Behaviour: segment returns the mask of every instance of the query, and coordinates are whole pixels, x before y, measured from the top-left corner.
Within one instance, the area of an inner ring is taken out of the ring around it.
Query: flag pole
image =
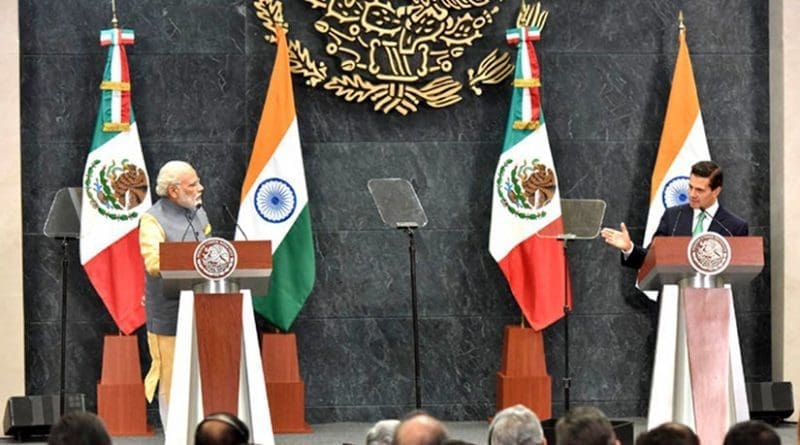
[[[686,29],[684,22],[684,17],[683,12],[684,11],[680,10],[679,11],[678,17],[679,25],[678,27],[680,31],[685,31]]]

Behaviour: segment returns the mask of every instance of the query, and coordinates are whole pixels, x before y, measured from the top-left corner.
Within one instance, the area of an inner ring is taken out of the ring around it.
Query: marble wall
[[[297,335],[309,422],[356,421],[399,415],[414,406],[412,333],[407,238],[382,224],[365,185],[372,177],[405,177],[412,181],[431,222],[417,234],[422,407],[446,419],[484,419],[493,412],[503,326],[520,322],[520,314],[497,267],[487,252],[493,172],[502,142],[510,95],[509,83],[485,88],[482,97],[465,92],[462,103],[440,110],[426,108],[407,116],[377,114],[368,104],[350,104],[295,77],[295,96],[306,168],[317,257],[317,284],[293,328]],[[769,240],[769,101],[768,2],[702,0],[628,1],[551,0],[542,5],[551,12],[537,51],[542,65],[543,103],[564,198],[600,198],[609,202],[605,224],[627,223],[636,239],[643,237],[649,189],[677,48],[677,10],[684,9],[690,48],[711,154],[727,170],[723,203],[750,221],[752,232]],[[240,0],[144,0],[117,2],[121,24],[136,31],[136,44],[129,48],[134,106],[151,178],[164,161],[177,157],[195,163],[206,187],[206,206],[219,235],[232,237],[233,225],[220,206],[236,207],[273,60],[275,47],[264,42],[252,2]],[[22,61],[22,139],[27,393],[38,394],[58,391],[61,247],[41,231],[52,197],[59,188],[79,185],[96,113],[105,52],[98,44],[98,31],[109,26],[110,10],[94,1],[19,0]],[[657,307],[633,288],[635,272],[618,267],[618,254],[597,240],[570,244],[568,253],[573,275],[575,310],[570,320],[571,404],[596,404],[612,416],[644,416],[649,390]],[[116,331],[114,325],[83,274],[74,243],[69,246],[69,272],[67,390],[87,393],[93,407],[100,370],[102,336]],[[750,381],[770,380],[770,273],[767,269],[752,284],[734,288],[746,378]],[[491,48],[504,46],[504,30],[513,24],[518,3],[507,0],[480,42],[466,54],[456,72],[460,76]],[[320,13],[305,2],[288,0],[285,10],[292,34],[322,58],[325,41],[311,26]],[[554,415],[562,413],[563,321],[545,330],[548,368],[553,378]],[[141,331],[142,370],[149,364]]]

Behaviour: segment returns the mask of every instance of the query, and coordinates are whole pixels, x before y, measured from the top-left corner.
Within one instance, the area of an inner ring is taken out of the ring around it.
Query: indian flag
[[[563,245],[554,237],[564,232],[558,183],[540,102],[540,83],[539,67],[533,45],[540,35],[538,27],[512,29],[507,32],[508,43],[518,46],[513,92],[504,143],[495,174],[489,242],[489,250],[507,279],[512,293],[529,323],[536,330],[543,329],[563,317],[565,296],[571,307],[571,301]]]
[[[237,235],[237,240],[245,234],[254,239],[272,240],[273,268],[268,295],[254,297],[254,309],[274,325],[285,331],[289,329],[305,302],[313,287],[315,279],[315,260],[304,168],[294,103],[287,42],[283,30],[276,26],[277,51],[267,95],[242,190],[238,221],[242,230]]]
[[[697,162],[711,159],[706,137],[691,63],[685,33],[685,27],[681,27],[679,34],[679,47],[665,119],[651,182],[650,204],[643,245],[648,246],[651,242],[665,208],[688,203],[688,185],[691,166]],[[646,292],[652,300],[657,296],[657,292]]]
[[[151,205],[149,183],[137,128],[131,105],[131,90],[125,45],[134,43],[133,30],[115,28],[101,31],[101,45],[110,47],[101,86],[101,99],[92,142],[84,170],[81,219],[80,258],[89,279],[121,331],[129,335],[145,322],[145,314],[141,303],[144,293],[144,266],[139,247],[138,223],[140,217]]]

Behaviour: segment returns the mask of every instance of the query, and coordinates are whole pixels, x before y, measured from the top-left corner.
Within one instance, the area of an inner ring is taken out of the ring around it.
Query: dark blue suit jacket
[[[692,236],[693,210],[689,204],[667,208],[664,213],[654,236]],[[709,226],[709,231],[715,232],[725,236],[747,236],[749,232],[748,223],[744,220],[720,206]],[[633,250],[626,260],[622,254],[622,265],[638,269],[643,264],[648,249],[634,244]]]

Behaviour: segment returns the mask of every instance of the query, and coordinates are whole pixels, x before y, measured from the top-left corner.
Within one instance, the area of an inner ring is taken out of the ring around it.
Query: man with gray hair
[[[141,218],[139,228],[139,243],[146,270],[146,285],[143,303],[145,307],[148,345],[151,358],[151,367],[145,378],[145,394],[148,402],[152,402],[157,385],[161,422],[166,425],[172,370],[179,301],[178,295],[165,295],[160,274],[160,242],[201,241],[210,235],[211,229],[205,210],[201,208],[203,187],[195,170],[190,164],[182,161],[169,161],[160,169],[157,180],[156,193],[160,198]]]
[[[488,445],[546,445],[546,441],[540,421],[533,411],[522,405],[518,404],[502,410],[496,414],[489,428]]]
[[[366,445],[391,445],[395,431],[400,422],[399,420],[393,419],[384,419],[386,420],[381,420],[375,423],[371,429],[366,433]]]

